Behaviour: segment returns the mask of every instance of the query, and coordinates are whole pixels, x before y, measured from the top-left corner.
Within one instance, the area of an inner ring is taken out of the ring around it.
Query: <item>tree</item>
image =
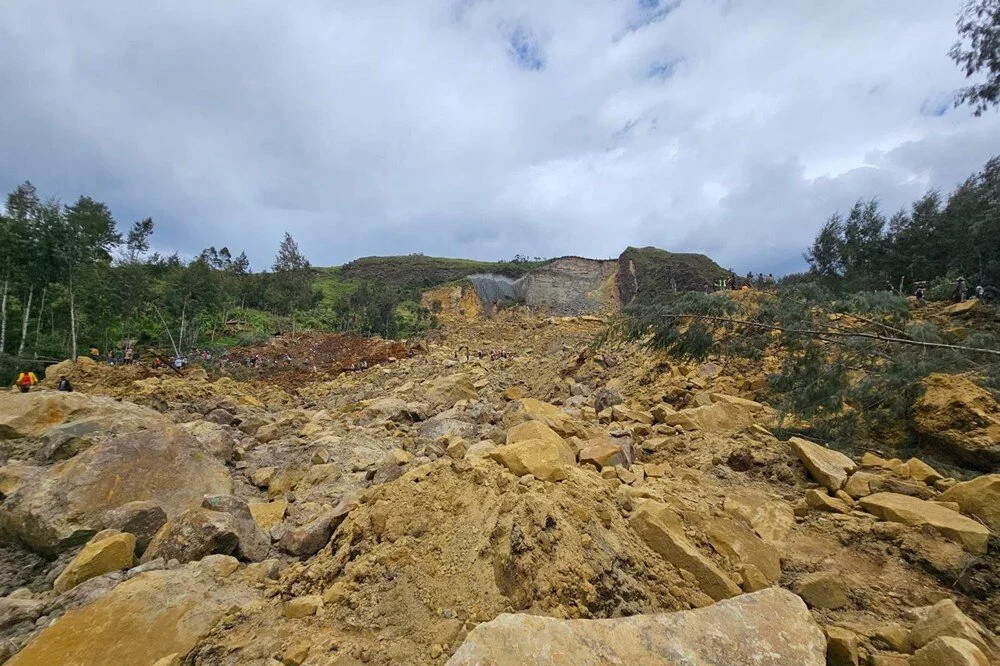
[[[958,92],[955,102],[956,106],[967,104],[971,106],[975,115],[979,116],[990,107],[1000,104],[1000,0],[968,0],[958,18],[957,25],[959,39],[948,54],[969,78],[981,73],[986,75],[986,81],[965,87]]]
[[[840,249],[843,242],[843,221],[839,214],[835,214],[825,223],[817,235],[812,246],[804,255],[814,273],[822,278],[834,278],[840,276],[842,267]]]
[[[134,222],[126,237],[125,243],[126,247],[125,261],[128,263],[138,263],[148,251],[150,247],[149,239],[153,232],[154,228],[154,223],[152,219],[148,217],[144,219]]]
[[[290,234],[286,232],[280,244],[273,266],[273,305],[276,310],[286,313],[311,306],[313,300],[311,266]]]

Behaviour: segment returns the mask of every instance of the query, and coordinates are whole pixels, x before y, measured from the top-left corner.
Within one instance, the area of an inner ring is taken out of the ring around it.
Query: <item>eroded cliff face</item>
[[[595,260],[576,257],[566,257],[552,262],[530,273],[520,280],[524,303],[529,306],[543,308],[555,314],[572,315],[620,310],[620,302],[616,281],[619,265],[617,260]]]
[[[565,257],[553,261],[519,279],[493,274],[475,274],[469,276],[459,284],[437,288],[424,293],[421,304],[432,311],[442,320],[471,319],[493,316],[503,307],[519,304],[527,305],[556,315],[572,315],[613,312],[620,309],[622,301],[619,292],[619,262],[615,260],[596,260],[577,257]]]

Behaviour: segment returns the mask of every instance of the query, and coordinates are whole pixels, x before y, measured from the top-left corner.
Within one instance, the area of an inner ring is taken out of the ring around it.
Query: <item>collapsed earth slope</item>
[[[275,387],[269,375],[217,376],[192,367],[183,377],[165,369],[137,375],[80,361],[59,369],[88,390],[71,395],[47,391],[0,394],[0,525],[0,654],[11,666],[75,665],[347,666],[359,664],[620,663],[766,664],[770,666],[984,664],[996,658],[1000,605],[996,502],[1000,479],[996,474],[960,482],[916,458],[903,460],[870,452],[852,458],[803,439],[779,440],[769,427],[777,414],[752,394],[760,376],[742,368],[682,363],[631,345],[597,346],[605,326],[596,316],[544,317],[513,306],[486,320],[456,320],[412,348],[412,355],[363,369]]]

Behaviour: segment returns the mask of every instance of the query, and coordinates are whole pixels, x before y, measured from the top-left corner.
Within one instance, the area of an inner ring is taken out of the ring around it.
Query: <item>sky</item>
[[[360,256],[418,253],[495,260],[521,255],[613,257],[630,245],[703,253],[736,270],[783,273],[803,268],[802,253],[826,218],[863,198],[877,197],[889,212],[906,205],[932,187],[948,192],[1000,151],[1000,112],[977,117],[950,102],[965,77],[948,57],[961,0],[430,0],[342,2],[330,0],[207,2],[202,1],[8,0],[0,4],[0,185],[6,193],[23,180],[68,203],[83,193],[108,203],[122,228],[147,215],[155,219],[154,248],[191,257],[209,245],[247,251],[254,269],[267,269],[286,230],[315,265],[339,264]]]

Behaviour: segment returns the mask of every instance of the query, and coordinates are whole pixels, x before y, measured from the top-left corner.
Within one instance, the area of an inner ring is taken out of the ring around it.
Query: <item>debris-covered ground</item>
[[[755,400],[760,369],[676,362],[631,345],[596,345],[606,325],[593,317],[547,318],[514,308],[486,321],[456,321],[410,347],[379,342],[337,350],[332,337],[303,336],[294,343],[238,352],[292,357],[288,369],[221,377],[191,369],[184,375],[78,364],[61,367],[83,391],[68,395],[47,391],[0,396],[1,569],[0,635],[9,664],[288,665],[533,663],[864,664],[883,666],[993,663],[1000,624],[1000,475],[984,475],[963,483],[921,461],[860,452],[854,459],[805,440],[780,441],[771,431],[775,410]],[[955,446],[992,437],[995,409],[958,379],[937,382],[920,415],[929,424],[951,424]],[[600,618],[620,618],[621,625],[572,624]],[[547,625],[524,614],[558,619]]]

